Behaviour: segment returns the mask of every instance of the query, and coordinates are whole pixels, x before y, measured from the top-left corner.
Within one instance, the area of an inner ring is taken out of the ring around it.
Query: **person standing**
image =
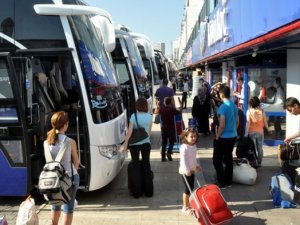
[[[299,149],[297,149],[299,152],[300,145],[295,143],[299,143],[300,137],[300,122],[299,118],[300,112],[300,103],[298,99],[294,97],[290,97],[285,100],[285,108],[294,118],[293,117],[293,122],[294,124],[296,120],[298,124],[299,125],[294,127],[292,131],[288,125],[286,132],[287,134],[284,140],[285,144],[290,145],[290,144],[295,145],[293,146]],[[284,160],[283,159],[281,168],[282,172],[283,173],[287,174],[291,179],[292,184],[295,185],[296,172],[296,170],[300,165],[299,160]],[[298,120],[296,119],[298,116]]]
[[[69,202],[63,205],[63,225],[70,225],[72,224],[75,199],[80,180],[79,175],[77,171],[80,163],[79,160],[76,142],[72,139],[66,136],[65,132],[67,131],[69,123],[67,113],[63,111],[60,111],[53,114],[51,118],[51,122],[52,128],[47,134],[47,138],[44,142],[44,151],[50,151],[51,157],[55,159],[60,150],[60,147],[63,141],[67,141],[68,145],[61,162],[66,172],[72,179],[72,191],[71,198]],[[51,220],[53,225],[58,225],[59,220],[61,213],[61,205],[52,205],[51,214]]]
[[[155,96],[157,100],[159,109],[162,109],[164,106],[164,98],[167,97],[171,97],[172,101],[172,104],[175,108],[174,93],[174,92],[172,88],[168,87],[168,81],[165,77],[162,82],[162,86],[156,90]]]
[[[216,171],[218,184],[221,189],[227,186],[231,186],[232,182],[233,166],[233,160],[232,153],[236,139],[237,135],[238,117],[238,109],[236,105],[230,100],[230,89],[228,86],[222,85],[220,89],[220,96],[223,102],[220,106],[217,112],[218,115],[219,125],[216,136],[214,141],[213,152],[213,164]],[[224,169],[223,163],[226,165]]]
[[[192,116],[197,120],[198,126],[198,133],[203,133],[207,135],[210,134],[209,125],[209,117],[211,110],[211,98],[210,94],[207,93],[207,87],[203,84],[198,90],[198,95],[194,97],[192,108]]]
[[[187,98],[189,91],[189,85],[187,79],[184,79],[183,87],[182,100],[183,109],[186,109],[187,107]]]
[[[276,90],[274,104],[277,105],[275,104],[279,105],[284,108],[285,92],[285,90],[281,82],[281,78],[280,77],[276,77],[275,80],[275,86]],[[275,116],[273,117],[274,121],[275,137],[275,138],[279,140],[280,139],[284,136],[281,125],[282,121],[282,117],[280,116]]]
[[[183,205],[182,212],[186,214],[192,214],[192,210],[189,203],[190,191],[186,183],[187,180],[189,186],[192,191],[194,187],[195,173],[195,172],[200,171],[201,171],[201,168],[197,161],[196,154],[197,156],[197,148],[196,144],[198,136],[196,129],[192,128],[187,128],[187,129],[183,131],[181,135],[182,143],[183,143],[180,147],[180,161],[179,174],[181,174],[184,183],[185,189],[183,193]]]
[[[173,92],[174,90],[174,96],[176,93],[176,78],[174,75],[171,79],[172,86]]]
[[[286,99],[285,103],[285,107],[287,111],[291,114],[295,116],[299,116],[300,114],[300,103],[298,99],[293,97],[290,97]],[[300,128],[299,130],[299,131],[294,132],[286,137],[284,140],[285,143],[287,143],[291,142],[292,139],[299,138],[300,136]],[[299,126],[300,127],[300,123]]]
[[[253,141],[255,146],[258,157],[258,166],[261,166],[262,161],[263,157],[263,148],[264,132],[263,128],[265,127],[268,131],[268,125],[265,113],[264,112],[260,107],[260,101],[258,97],[254,96],[249,100],[249,104],[250,108],[248,109],[246,114],[247,120],[245,131],[245,137],[249,136]]]
[[[142,193],[142,183],[138,182],[142,176],[140,172],[140,162],[139,157],[141,152],[142,160],[142,166],[144,173],[143,175],[148,174],[151,169],[150,160],[151,143],[150,142],[150,134],[152,126],[152,115],[148,111],[148,103],[145,98],[141,97],[136,102],[136,108],[137,112],[132,114],[130,118],[128,130],[125,138],[124,147],[124,151],[130,151],[132,166],[135,173],[136,184],[136,188],[134,191],[133,196],[136,198],[140,197]],[[133,129],[139,127],[137,126],[144,128],[147,133],[148,133],[148,137],[138,142],[130,144],[128,143],[133,131]]]
[[[169,161],[173,160],[171,154],[172,156],[173,147],[176,140],[176,136],[174,120],[174,116],[182,113],[182,104],[179,98],[180,108],[180,110],[178,110],[172,106],[172,101],[171,97],[166,97],[164,103],[165,107],[163,107],[160,113],[161,113],[161,129],[162,143],[161,156],[161,160],[162,162],[166,161],[166,147],[169,140],[169,144],[167,153],[167,157]]]
[[[240,85],[241,89],[240,93],[238,92],[234,92],[234,94],[233,95],[239,98],[239,105],[242,110],[244,110],[244,102],[248,100],[246,98],[245,100],[244,87],[244,81],[243,77],[239,76],[237,80],[239,85]],[[247,89],[248,93],[248,97],[249,95],[249,88]]]

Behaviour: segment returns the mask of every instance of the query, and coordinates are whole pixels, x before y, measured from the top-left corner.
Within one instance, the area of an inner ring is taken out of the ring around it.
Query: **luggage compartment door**
[[[26,131],[25,118],[24,101],[22,93],[24,89],[24,86],[21,80],[17,77],[12,59],[9,53],[0,53],[0,181],[1,185],[0,192],[0,196],[26,196],[31,187],[30,174],[30,163],[29,156],[27,151],[28,147],[28,139]]]

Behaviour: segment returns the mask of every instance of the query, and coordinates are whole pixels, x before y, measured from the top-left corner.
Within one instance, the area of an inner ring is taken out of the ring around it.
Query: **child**
[[[201,171],[201,167],[200,166],[197,162],[196,156],[197,152],[197,148],[196,143],[198,138],[198,134],[195,128],[189,128],[185,130],[184,130],[181,135],[182,140],[182,144],[180,148],[180,163],[179,172],[181,175],[186,177],[187,182],[188,182],[191,189],[192,191],[194,187],[194,181],[195,177],[194,173],[197,171]],[[184,179],[184,177],[182,177],[184,182],[185,188],[184,192],[183,193],[183,205],[182,212],[186,214],[191,214],[192,212],[189,202],[190,191]]]

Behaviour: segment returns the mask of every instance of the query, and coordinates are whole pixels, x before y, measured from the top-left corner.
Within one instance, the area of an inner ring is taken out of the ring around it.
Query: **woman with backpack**
[[[263,128],[266,127],[268,130],[268,126],[266,116],[264,112],[260,107],[260,101],[258,97],[254,96],[249,100],[249,104],[250,108],[248,109],[246,114],[247,120],[245,131],[245,137],[249,136],[253,141],[255,145],[256,150],[258,157],[258,166],[261,166],[262,161],[263,157],[263,150],[262,145],[263,147],[264,132]]]
[[[66,136],[65,133],[67,131],[69,123],[68,120],[68,115],[65,111],[60,111],[53,114],[51,118],[51,122],[52,128],[47,134],[47,138],[44,142],[44,151],[50,151],[52,158],[56,158],[61,148],[62,143],[66,141],[68,142],[66,151],[65,151],[61,161],[61,163],[69,177],[72,177],[72,193],[71,200],[63,205],[63,225],[72,225],[74,207],[76,194],[79,184],[80,179],[77,171],[80,163],[79,158],[77,152],[77,147],[76,142],[72,139]],[[61,205],[52,205],[51,216],[51,220],[53,225],[58,225],[59,220],[61,213]]]

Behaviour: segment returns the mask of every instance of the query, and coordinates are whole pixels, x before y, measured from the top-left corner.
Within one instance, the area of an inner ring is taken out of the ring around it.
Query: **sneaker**
[[[218,185],[219,189],[227,189],[225,188],[229,186],[226,185],[220,184]]]
[[[184,207],[184,205],[181,211],[185,214],[188,215],[192,215],[193,213],[192,209],[189,207]]]
[[[216,185],[220,188],[218,189],[226,189],[227,185],[223,184],[219,184],[217,181],[215,184]]]
[[[166,158],[162,158],[161,161],[164,162],[166,161]]]

